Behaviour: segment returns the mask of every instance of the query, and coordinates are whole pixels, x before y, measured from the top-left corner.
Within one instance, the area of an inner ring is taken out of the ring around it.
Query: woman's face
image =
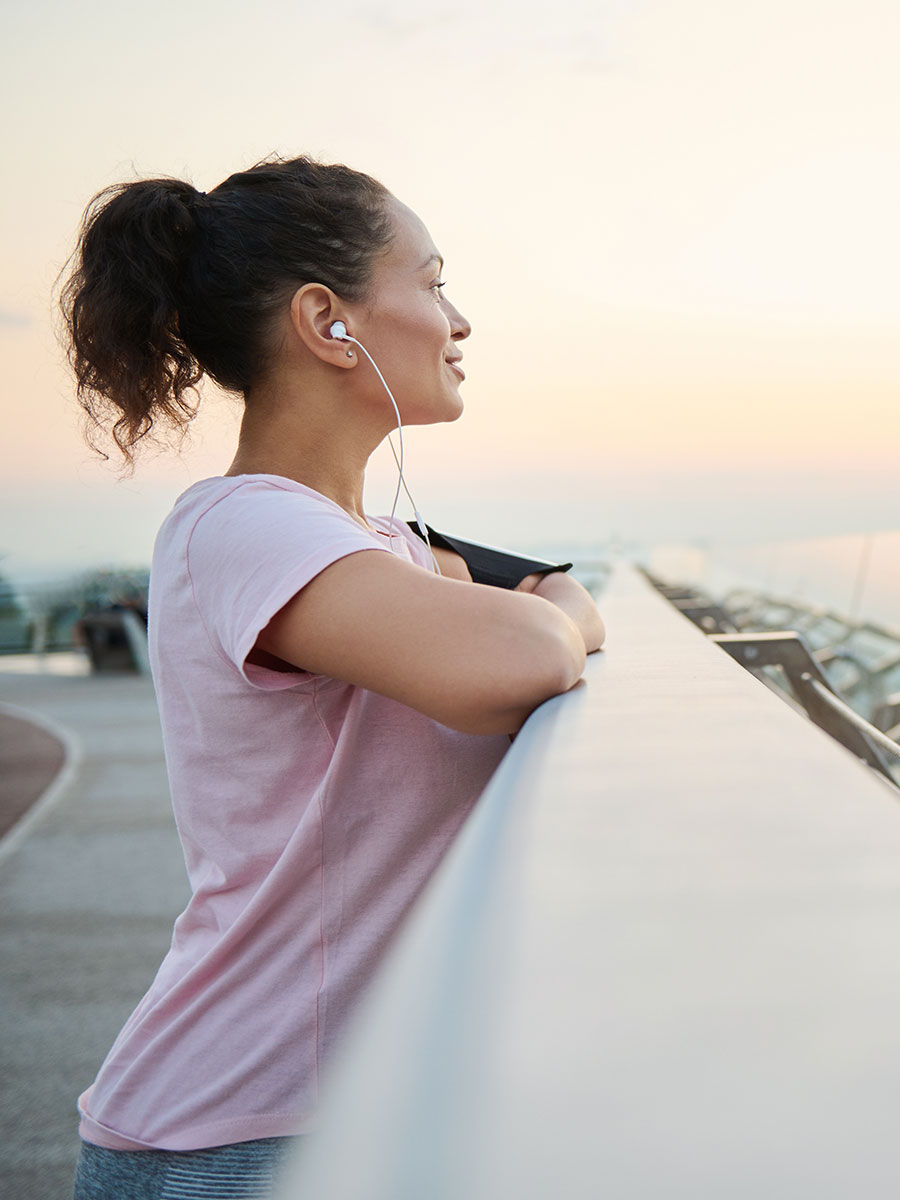
[[[365,346],[379,367],[393,393],[405,425],[456,420],[464,409],[458,388],[465,375],[458,364],[462,354],[459,343],[470,334],[470,325],[442,292],[442,261],[423,222],[408,208],[392,197],[388,202],[395,234],[387,252],[377,260],[369,295],[351,311],[347,330]],[[371,372],[371,366],[361,353],[357,370]],[[391,407],[376,376],[374,382],[390,411]]]

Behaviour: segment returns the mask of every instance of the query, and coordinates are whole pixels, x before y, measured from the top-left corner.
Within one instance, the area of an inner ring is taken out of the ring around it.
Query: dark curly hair
[[[115,185],[100,192],[88,206],[60,296],[69,358],[77,383],[77,398],[86,415],[88,441],[107,427],[129,466],[136,446],[158,421],[183,433],[197,409],[196,385],[205,373],[226,389],[248,398],[268,361],[275,316],[302,283],[320,282],[348,301],[364,299],[377,256],[391,244],[388,192],[377,180],[347,167],[302,157],[267,160],[231,176],[206,195],[184,181],[162,178]]]

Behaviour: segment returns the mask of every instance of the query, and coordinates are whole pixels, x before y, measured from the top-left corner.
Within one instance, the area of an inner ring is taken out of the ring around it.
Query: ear
[[[357,364],[357,355],[347,356],[348,344],[332,337],[329,330],[334,322],[340,320],[349,325],[348,308],[331,289],[322,284],[311,283],[304,285],[296,291],[291,301],[290,318],[295,334],[312,354],[322,362],[345,369],[353,367]]]

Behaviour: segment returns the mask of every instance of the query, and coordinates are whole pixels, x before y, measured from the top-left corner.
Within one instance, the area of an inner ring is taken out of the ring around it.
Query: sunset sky
[[[236,434],[237,402],[212,396],[183,455],[149,459],[123,484],[81,444],[69,382],[54,341],[51,290],[87,200],[108,183],[153,174],[187,177],[204,189],[271,152],[306,152],[368,170],[420,213],[445,257],[448,292],[474,325],[466,351],[465,416],[456,425],[409,431],[409,481],[430,524],[467,535],[522,546],[558,541],[750,541],[900,527],[896,465],[900,438],[900,7],[895,0],[560,0],[551,6],[531,0],[346,0],[341,4],[164,0],[149,8],[120,0],[37,0],[7,12],[0,81],[7,121],[0,291],[3,429],[0,451],[0,570],[23,574],[40,566],[148,561],[155,528],[184,486],[228,467]],[[391,459],[379,450],[366,500],[373,513],[390,508]]]

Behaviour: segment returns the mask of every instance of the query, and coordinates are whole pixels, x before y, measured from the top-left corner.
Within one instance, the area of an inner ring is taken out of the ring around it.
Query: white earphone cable
[[[394,397],[383,375],[368,350],[355,338],[345,332],[341,339],[353,343],[364,353],[371,364],[384,388],[393,406],[397,420],[397,429],[400,445],[399,459],[390,435],[388,435],[388,440],[393,456],[398,468],[398,480],[389,520],[390,530],[395,528],[395,515],[401,487],[402,486],[413,508],[418,526],[424,537],[436,573],[440,575],[441,571],[431,546],[427,529],[408,487],[403,473],[404,461],[404,448],[401,416]],[[403,537],[400,533],[391,532],[388,538]]]

